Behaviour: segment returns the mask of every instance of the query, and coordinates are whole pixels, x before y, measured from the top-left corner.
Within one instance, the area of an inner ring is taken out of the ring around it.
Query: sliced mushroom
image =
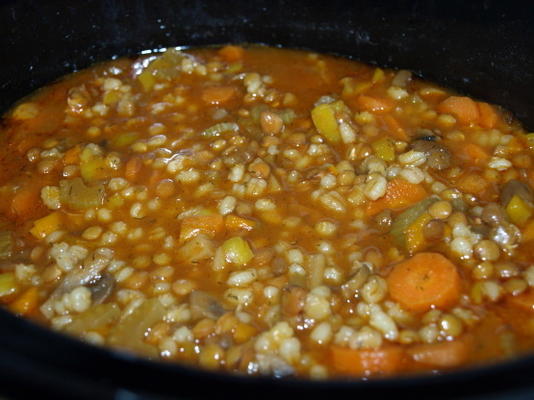
[[[532,190],[528,185],[524,183],[517,180],[509,180],[502,188],[500,198],[501,206],[506,207],[512,198],[514,196],[518,196],[524,201],[528,203],[533,203],[534,197]]]
[[[91,296],[93,304],[99,304],[104,302],[112,293],[116,283],[114,276],[109,273],[105,272],[99,276],[99,278],[87,285],[91,292],[92,296]]]
[[[491,226],[497,226],[502,223],[506,222],[506,217],[504,211],[498,204],[494,203],[488,203],[483,209],[481,217],[483,221],[487,224]]]
[[[436,141],[435,136],[424,136],[412,142],[411,147],[413,150],[425,153],[427,157],[427,164],[430,168],[438,170],[442,170],[448,168],[450,165],[451,159],[451,155],[449,150],[444,146]]]
[[[213,296],[203,291],[195,290],[190,294],[189,298],[191,314],[193,319],[198,319],[204,317],[213,319],[217,319],[225,313],[225,310],[218,300]]]
[[[514,225],[507,222],[504,222],[499,225],[494,227],[490,230],[489,237],[492,240],[505,250],[510,250],[514,248],[521,239],[521,235],[519,229]]]

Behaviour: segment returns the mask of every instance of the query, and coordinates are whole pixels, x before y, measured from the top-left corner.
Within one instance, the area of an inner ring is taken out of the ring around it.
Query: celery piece
[[[235,264],[239,266],[243,266],[249,262],[254,256],[254,254],[250,248],[248,244],[243,238],[239,237],[234,237],[225,241],[222,246],[223,251],[226,261]]]
[[[432,204],[438,200],[436,197],[428,197],[403,212],[396,217],[392,225],[390,233],[399,247],[406,248],[406,234],[407,230],[411,224],[419,218]]]
[[[0,297],[2,297],[10,295],[16,292],[18,288],[17,285],[14,273],[12,272],[7,272],[5,273],[1,273],[0,276]]]

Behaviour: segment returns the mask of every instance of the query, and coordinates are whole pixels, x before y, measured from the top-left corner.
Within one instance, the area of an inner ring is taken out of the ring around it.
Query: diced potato
[[[374,71],[373,75],[371,80],[373,84],[378,83],[384,81],[385,77],[385,75],[384,71],[380,68],[376,68]]]
[[[518,195],[514,195],[511,199],[506,207],[506,211],[511,221],[516,225],[523,226],[532,215],[533,211],[531,206],[527,203]]]
[[[376,156],[384,160],[384,161],[391,162],[395,160],[395,148],[394,144],[390,139],[386,138],[381,138],[371,144]]]
[[[16,281],[15,276],[13,272],[6,272],[8,273],[4,273],[0,274],[0,297],[3,297],[8,296],[16,292],[18,288]]]
[[[428,222],[432,220],[432,217],[426,212],[421,215],[406,229],[405,234],[406,248],[411,254],[415,253],[424,249],[426,241],[424,236],[423,229]]]
[[[239,237],[234,237],[225,241],[222,246],[224,254],[226,261],[235,264],[239,266],[243,266],[247,264],[254,256],[254,254],[250,248],[248,244],[243,238]]]
[[[106,163],[103,155],[95,152],[93,147],[87,145],[82,152],[80,156],[80,171],[82,178],[86,181],[92,181],[102,179],[108,177],[108,172]]]
[[[341,139],[338,125],[335,114],[335,107],[331,104],[321,104],[313,108],[311,112],[311,116],[314,124],[318,132],[322,135],[329,141],[333,143],[338,143]]]

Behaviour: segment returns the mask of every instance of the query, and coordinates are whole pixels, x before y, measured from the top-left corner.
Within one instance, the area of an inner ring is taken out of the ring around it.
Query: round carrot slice
[[[408,310],[419,312],[424,312],[432,307],[445,308],[453,305],[459,300],[461,289],[460,278],[456,266],[444,256],[438,253],[427,252],[418,254],[396,265],[391,272],[387,279],[390,296],[402,306]]]

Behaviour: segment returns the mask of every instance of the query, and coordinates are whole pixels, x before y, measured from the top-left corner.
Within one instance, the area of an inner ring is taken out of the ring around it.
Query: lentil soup
[[[0,300],[10,311],[91,343],[113,347],[155,359],[241,373],[315,378],[380,376],[425,371],[440,371],[504,359],[527,352],[534,347],[534,266],[530,246],[534,239],[532,154],[530,136],[502,108],[466,97],[413,77],[409,71],[384,70],[345,59],[299,51],[262,47],[227,46],[183,51],[171,48],[161,54],[114,60],[68,76],[23,100],[5,115],[1,126],[0,173]]]

